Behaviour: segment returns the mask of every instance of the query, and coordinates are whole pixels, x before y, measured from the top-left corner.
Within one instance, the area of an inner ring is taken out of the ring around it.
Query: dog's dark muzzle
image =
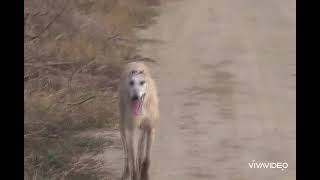
[[[134,95],[131,100],[134,101],[139,100],[139,96],[138,95]]]
[[[136,94],[132,96],[131,99],[132,101],[143,100],[145,96],[145,95],[144,93],[141,97]]]

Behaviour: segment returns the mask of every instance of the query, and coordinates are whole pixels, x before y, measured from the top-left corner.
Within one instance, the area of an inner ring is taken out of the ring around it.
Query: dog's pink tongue
[[[138,100],[136,100],[132,102],[132,108],[134,115],[138,115],[140,112],[140,101]]]

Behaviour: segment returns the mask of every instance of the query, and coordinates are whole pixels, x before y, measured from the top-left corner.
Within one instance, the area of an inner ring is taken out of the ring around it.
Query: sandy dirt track
[[[160,43],[145,44],[141,46],[141,54],[156,60],[159,64],[151,65],[159,89],[161,120],[152,153],[151,180],[188,180],[195,179],[242,180],[257,179],[290,180],[295,179],[296,174],[295,147],[296,120],[295,75],[296,60],[295,51],[295,25],[296,20],[295,13],[296,6],[295,1],[285,0],[281,1],[275,0],[262,1],[250,0],[233,1],[229,0],[185,0],[177,2],[171,2],[161,8],[161,15],[156,19],[157,23],[148,29],[137,32],[141,38],[156,40]],[[248,164],[254,160],[258,162],[287,162],[289,167],[283,171],[279,169],[250,169]],[[122,161],[113,168],[120,167],[115,173],[120,173],[122,169]],[[120,152],[110,154],[121,154]]]

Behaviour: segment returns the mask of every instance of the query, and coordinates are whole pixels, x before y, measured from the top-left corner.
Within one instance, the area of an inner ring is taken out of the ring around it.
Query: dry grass
[[[25,108],[24,133],[24,153],[25,179],[97,179],[96,175],[89,173],[83,174],[75,169],[79,159],[85,153],[99,152],[110,144],[107,139],[100,139],[80,138],[75,135],[81,132],[94,129],[104,129],[117,128],[117,98],[116,91],[120,68],[123,63],[134,60],[138,60],[142,58],[136,54],[136,44],[137,40],[132,34],[133,29],[139,27],[145,27],[153,23],[153,17],[158,14],[152,7],[160,2],[155,0],[66,0],[50,0],[46,1],[36,0],[27,0],[25,4],[25,39],[24,48],[25,52],[24,67],[25,72],[24,95]]]

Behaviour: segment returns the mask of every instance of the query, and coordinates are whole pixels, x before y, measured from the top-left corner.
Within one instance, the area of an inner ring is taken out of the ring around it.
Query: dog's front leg
[[[123,145],[124,151],[125,161],[124,165],[124,169],[122,177],[122,180],[127,180],[129,176],[129,166],[128,151],[128,142],[126,137],[128,137],[128,136],[124,128],[122,126],[120,133],[121,131],[121,137]]]
[[[134,130],[130,130],[128,135],[130,135],[127,137],[128,143],[128,156],[129,164],[130,176],[132,180],[138,180],[137,175],[136,163],[135,150],[135,134]]]
[[[137,166],[138,170],[139,178],[141,178],[142,165],[145,158],[145,150],[146,138],[146,134],[144,130],[140,129],[140,134],[138,146],[137,161],[138,159]]]
[[[153,143],[155,135],[155,129],[153,128],[149,128],[145,130],[146,138],[146,155],[143,161],[141,171],[141,180],[149,180],[149,173],[150,161],[151,151],[151,147]]]

